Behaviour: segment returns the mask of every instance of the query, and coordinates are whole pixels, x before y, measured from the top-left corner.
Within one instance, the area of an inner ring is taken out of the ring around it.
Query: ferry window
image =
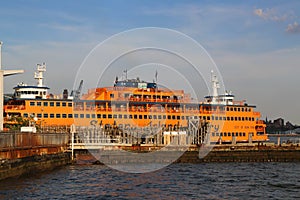
[[[72,103],[70,101],[68,104],[68,107],[72,107]]]
[[[43,102],[44,107],[45,106],[48,106],[48,102]]]
[[[254,121],[254,118],[252,116],[251,121]]]
[[[80,114],[80,118],[84,118],[84,114]]]
[[[227,107],[226,110],[229,111],[229,107]]]
[[[238,117],[238,121],[241,121],[241,117]]]
[[[194,116],[194,119],[198,119],[198,116]]]
[[[35,102],[30,102],[30,106],[35,106]]]
[[[234,120],[237,121],[237,117],[235,117]]]
[[[227,121],[230,121],[230,117],[227,117]]]
[[[206,116],[203,116],[203,119],[206,120]]]
[[[215,135],[214,131],[212,134],[213,138]]]
[[[223,133],[220,133],[220,136],[223,136]]]
[[[144,119],[147,119],[147,115],[144,115]]]
[[[241,111],[244,112],[244,108],[241,108]]]
[[[132,115],[130,113],[129,118],[130,119],[132,119]]]
[[[166,115],[163,115],[163,119],[166,119]]]
[[[245,120],[248,121],[248,117],[245,117]]]
[[[127,115],[125,113],[124,118],[125,119],[127,119]]]
[[[162,119],[162,116],[160,115],[158,115],[158,119]]]
[[[153,119],[157,119],[157,116],[155,115],[153,115]]]
[[[172,119],[174,120],[175,119],[175,115],[172,115]]]
[[[91,114],[91,118],[95,119],[96,118],[95,114]]]
[[[78,118],[78,114],[74,114],[74,118]]]
[[[60,106],[60,102],[56,102],[56,106],[59,107]]]
[[[219,133],[216,133],[216,136],[220,136]]]
[[[66,107],[66,102],[62,102],[62,106],[65,107]]]
[[[242,133],[240,131],[239,136],[242,136]]]
[[[37,102],[37,106],[41,106],[41,102]]]
[[[223,120],[226,121],[226,117],[223,117]]]
[[[46,91],[45,92],[44,90],[43,95],[46,95]]]
[[[236,108],[238,109],[239,112],[240,110],[240,108]]]
[[[237,131],[235,135],[236,136],[238,136],[239,135]],[[233,134],[234,136],[234,133]]]
[[[168,115],[168,119],[171,119],[171,117],[172,116]]]
[[[114,114],[113,117],[115,119],[117,119],[117,114]]]
[[[114,94],[110,94],[110,98],[114,98]]]
[[[212,116],[211,119],[214,120],[214,116]]]
[[[67,114],[62,114],[62,118],[67,118]]]
[[[140,115],[139,114],[139,119],[144,119],[142,117],[144,116]]]
[[[207,120],[210,120],[210,116],[207,116]]]
[[[54,102],[50,102],[50,106],[53,107],[54,106]]]
[[[231,121],[234,121],[234,117],[231,117]]]
[[[111,119],[112,118],[112,114],[108,114],[108,118]]]
[[[97,114],[97,118],[101,118],[101,114]]]
[[[42,118],[42,114],[40,113],[38,113],[37,116],[37,118]]]
[[[134,115],[134,119],[137,119],[137,115]]]
[[[244,119],[246,118],[242,117],[242,121],[246,120]]]
[[[230,111],[233,111],[233,108],[231,106]]]
[[[90,114],[86,114],[86,118],[90,118]]]
[[[235,111],[238,109],[234,108],[234,112]]]
[[[73,118],[73,115],[72,114],[68,114],[68,118]]]
[[[151,119],[153,118],[152,115],[149,115],[148,118]]]
[[[50,115],[50,118],[54,118],[54,114],[52,112]]]
[[[229,131],[228,136],[231,136],[231,133]]]
[[[219,120],[218,115],[217,117],[216,115],[215,120]]]
[[[245,136],[245,132],[243,132],[243,136]]]
[[[44,113],[43,116],[44,118],[48,118],[48,113]]]
[[[60,114],[56,114],[56,118],[60,118],[62,116]]]
[[[122,114],[119,114],[118,118],[121,119],[122,119]]]
[[[177,120],[180,120],[180,116],[177,116]]]
[[[24,113],[23,116],[24,117],[28,118],[26,117],[28,117],[28,113]]]

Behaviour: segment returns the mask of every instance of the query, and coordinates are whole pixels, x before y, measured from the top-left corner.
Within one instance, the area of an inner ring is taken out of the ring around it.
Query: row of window
[[[231,117],[227,116],[229,117],[215,116],[211,116],[212,120],[216,120],[231,121],[254,121],[254,117]]]
[[[233,107],[227,107],[227,111],[231,111],[246,112],[250,112],[251,110],[251,108],[247,108]]]
[[[47,102],[48,101],[42,102],[38,101],[38,102],[31,101],[30,104],[30,106],[42,106],[42,105],[46,107],[48,106],[52,107],[56,106],[57,107],[72,107],[72,102]]]
[[[20,96],[21,93],[22,95],[25,94],[27,95],[28,94],[38,95],[39,93],[38,91],[20,91],[15,93],[17,94],[15,95]],[[46,95],[46,91],[42,91],[44,92],[40,91],[40,96],[41,95]]]
[[[55,107],[53,106],[60,107],[60,106],[64,107],[69,106],[67,107],[72,107],[72,103],[70,102],[66,103],[68,102],[46,102],[48,101],[42,102],[38,101],[38,102],[31,101],[30,104],[30,106],[47,106],[49,105],[51,107]],[[233,107],[227,107],[226,110],[229,111],[246,112],[250,112],[251,110],[251,108],[247,108]],[[87,107],[89,107],[91,106],[87,104]],[[205,107],[208,109],[209,109],[209,107]],[[100,107],[100,105],[97,106]],[[215,108],[212,109],[215,110]]]
[[[97,118],[101,118],[106,119],[106,118],[123,119],[158,119],[179,120],[187,120],[191,118],[191,116],[161,115],[141,115],[133,114],[135,115],[129,114],[130,115],[124,114],[74,114],[74,118],[93,118],[93,119]],[[243,120],[250,121],[254,121],[254,118],[248,117],[228,117],[208,116],[203,116],[197,117],[199,116],[195,116],[192,118],[197,119],[210,120],[210,119],[214,120],[235,121],[245,121]],[[55,113],[57,114],[52,113],[48,114],[48,113],[38,113],[35,115],[34,113],[33,115],[39,118],[73,118],[73,114],[65,114]],[[24,113],[23,117],[29,117],[28,113]]]
[[[43,116],[41,113],[37,113],[36,115],[34,114],[30,115],[30,117],[34,117],[36,116],[38,118],[73,118],[73,114],[65,114],[55,113],[57,114],[52,113],[48,114],[49,113],[43,113]],[[29,115],[28,113],[24,113],[23,116],[23,117],[27,117],[25,118],[29,117]]]
[[[235,132],[237,133],[231,132],[233,133],[230,132],[226,133],[228,132],[214,133],[213,131],[212,136],[214,137],[215,136],[219,137],[220,136],[226,136],[224,137],[229,136],[236,136],[236,137],[238,136],[243,137],[241,136],[246,136],[246,133],[244,132]]]

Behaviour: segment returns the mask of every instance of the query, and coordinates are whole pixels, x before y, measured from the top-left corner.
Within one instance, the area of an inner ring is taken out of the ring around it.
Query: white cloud
[[[294,24],[289,24],[286,29],[286,32],[291,33],[300,33],[300,25],[296,22],[292,23]]]
[[[277,11],[273,8],[269,9],[270,8],[265,9],[259,8],[258,9],[254,9],[253,13],[257,16],[263,18],[265,20],[280,22],[281,22],[285,21],[294,17],[291,13],[285,13],[283,14]]]

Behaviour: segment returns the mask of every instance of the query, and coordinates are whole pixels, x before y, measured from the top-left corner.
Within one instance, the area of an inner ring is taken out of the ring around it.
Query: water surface
[[[206,163],[204,164],[174,164],[155,172],[143,174],[132,174],[120,172],[109,168],[103,165],[77,165],[67,166],[50,172],[0,181],[0,199],[113,199],[217,199],[260,199],[264,198],[273,199],[296,199],[300,197],[300,163]]]

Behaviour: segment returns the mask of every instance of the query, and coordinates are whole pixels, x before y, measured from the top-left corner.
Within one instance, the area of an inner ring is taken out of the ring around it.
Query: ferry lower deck
[[[74,101],[70,100],[42,99],[32,99],[30,100],[19,100],[12,105],[6,104],[4,108],[5,112],[6,126],[11,126],[17,123],[19,118],[31,120],[35,118],[39,119],[36,123],[40,126],[69,126],[73,124],[84,126],[97,124],[102,125],[122,125],[142,127],[153,126],[160,126],[176,128],[177,127],[187,127],[189,119],[197,120],[209,124],[211,133],[211,140],[217,142],[221,137],[223,142],[231,142],[233,136],[237,137],[237,141],[243,142],[247,142],[251,133],[254,141],[265,141],[267,138],[263,121],[259,121],[260,113],[254,111],[255,106],[235,105],[214,105],[208,104],[157,102],[147,102],[125,101],[121,102],[109,101],[98,101],[84,100]]]

